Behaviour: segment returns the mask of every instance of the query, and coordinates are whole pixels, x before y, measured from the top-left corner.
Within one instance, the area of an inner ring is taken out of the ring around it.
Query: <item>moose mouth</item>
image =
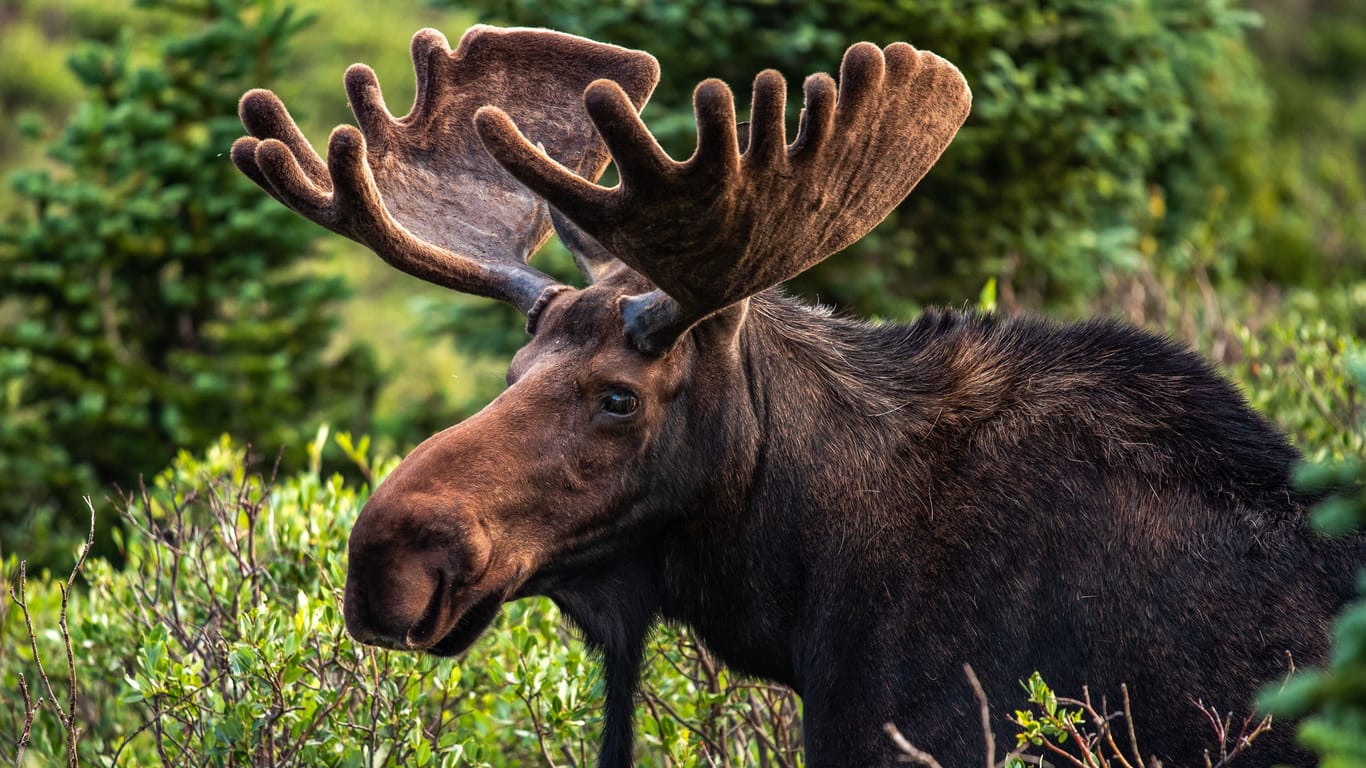
[[[499,609],[503,607],[503,596],[499,594],[491,594],[469,608],[450,631],[427,651],[434,656],[455,656],[470,648],[499,615]]]
[[[445,634],[423,650],[433,655],[445,657],[459,655],[475,643],[497,616],[504,601],[502,592],[496,591],[481,599],[467,609]],[[444,590],[438,590],[427,613],[415,626],[411,634],[422,634],[422,630],[435,631],[443,610],[438,603],[444,601]]]

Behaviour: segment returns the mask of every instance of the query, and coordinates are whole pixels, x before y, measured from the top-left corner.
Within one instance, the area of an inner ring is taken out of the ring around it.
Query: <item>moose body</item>
[[[1348,597],[1363,541],[1327,542],[1306,529],[1306,499],[1287,482],[1297,452],[1196,356],[1161,338],[1109,321],[1066,326],[963,312],[928,312],[913,324],[876,326],[840,319],[769,289],[863,236],[914,188],[966,117],[971,95],[951,64],[905,45],[851,47],[839,77],[810,76],[796,140],[786,141],[783,78],[769,71],[756,78],[750,123],[737,127],[730,90],[710,80],[695,91],[699,146],[692,159],[676,163],[656,145],[637,115],[659,73],[650,56],[549,31],[473,28],[452,52],[438,32],[422,31],[412,41],[419,93],[407,117],[391,117],[368,67],[352,67],[345,84],[360,127],[334,130],[325,162],[315,154],[273,93],[247,93],[240,110],[250,135],[233,145],[233,162],[266,190],[299,213],[370,246],[394,266],[441,285],[510,302],[527,316],[531,339],[509,365],[507,390],[478,414],[424,441],[375,490],[352,530],[344,610],[349,631],[362,642],[450,656],[470,647],[509,599],[549,594],[604,657],[607,709],[600,766],[632,764],[632,716],[644,638],[658,620],[686,625],[734,669],[790,685],[803,697],[806,758],[810,766],[894,765],[897,756],[882,727],[889,722],[948,766],[978,762],[982,747],[961,665],[972,665],[998,708],[1016,700],[1017,682],[1038,669],[1056,688],[1116,700],[1127,683],[1144,749],[1173,765],[1195,765],[1208,741],[1197,702],[1248,713],[1257,689],[1296,663],[1322,660],[1332,614]],[[563,285],[526,264],[553,225],[591,284],[580,290]],[[1244,759],[1248,767],[1297,758],[1288,729],[1275,729]],[[610,190],[594,184],[611,154],[622,181]]]
[[[1348,597],[1361,546],[1317,538],[1305,529],[1306,500],[1287,485],[1297,453],[1196,355],[1151,334],[1109,321],[1069,326],[951,311],[927,313],[912,325],[867,326],[771,294],[753,299],[736,358],[721,366],[707,357],[652,452],[625,471],[654,493],[601,555],[531,580],[523,592],[550,595],[606,655],[617,706],[605,764],[629,765],[631,693],[643,635],[658,617],[691,627],[730,667],[791,686],[803,697],[806,756],[809,765],[892,765],[895,753],[881,726],[889,721],[947,766],[977,764],[984,748],[961,665],[972,664],[998,707],[1020,699],[1018,682],[1037,669],[1056,687],[1118,702],[1127,683],[1142,747],[1173,765],[1195,765],[1212,736],[1195,701],[1250,715],[1252,694],[1288,671],[1286,652],[1301,661],[1322,658],[1332,614]],[[1240,762],[1253,766],[1293,758],[1289,728],[1268,733]],[[560,342],[551,322],[537,333],[550,346]]]

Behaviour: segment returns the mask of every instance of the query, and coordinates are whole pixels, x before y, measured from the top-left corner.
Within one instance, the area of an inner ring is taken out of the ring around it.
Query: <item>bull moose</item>
[[[374,492],[351,530],[343,613],[350,633],[363,643],[451,656],[471,646],[510,599],[549,595],[602,656],[607,697],[600,766],[629,766],[633,759],[632,719],[644,638],[657,621],[687,625],[732,669],[789,685],[803,698],[805,758],[810,766],[893,765],[887,722],[949,766],[980,762],[982,742],[960,666],[971,663],[993,701],[1016,701],[1018,681],[1037,669],[1059,689],[1111,696],[1127,683],[1145,748],[1170,765],[1194,765],[1209,739],[1196,699],[1248,712],[1259,685],[1283,675],[1287,650],[1302,663],[1322,659],[1334,610],[1348,599],[1363,543],[1320,539],[1306,528],[1307,498],[1286,479],[1299,454],[1198,356],[1173,342],[1111,320],[1059,325],[1038,319],[934,309],[908,325],[858,323],[784,295],[776,286],[861,238],[899,204],[943,152],[970,111],[970,89],[951,63],[906,44],[850,46],[838,74],[809,76],[795,140],[786,139],[784,78],[770,70],[756,76],[749,123],[737,123],[731,91],[714,79],[695,88],[696,154],[680,163],[662,151],[638,116],[659,75],[651,55],[551,31],[474,26],[453,52],[439,32],[423,30],[411,42],[418,92],[408,115],[392,117],[369,67],[352,65],[344,82],[359,127],[338,126],[320,159],[272,92],[249,91],[239,109],[249,135],[234,144],[231,158],[246,175],[295,212],[368,246],[396,268],[438,285],[507,302],[525,314],[530,339],[509,364],[506,390],[479,413],[423,441]],[[575,257],[588,285],[567,287],[527,264],[554,228]],[[1249,767],[1298,758],[1289,728],[1275,728],[1244,759]],[[612,160],[620,179],[611,189],[595,183]]]

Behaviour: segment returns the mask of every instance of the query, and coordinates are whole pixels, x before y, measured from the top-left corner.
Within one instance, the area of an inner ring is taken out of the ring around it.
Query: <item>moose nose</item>
[[[436,621],[449,597],[446,575],[440,568],[429,568],[421,563],[401,565],[390,563],[384,570],[354,566],[349,567],[343,603],[343,613],[347,630],[358,642],[397,649],[410,649],[422,647],[440,638],[431,637]]]
[[[380,514],[381,510],[367,506],[351,533],[343,610],[347,630],[357,640],[363,643],[398,649],[422,648],[440,639],[433,636],[448,610],[452,595],[452,577],[456,576],[451,549],[429,541],[419,542],[401,532],[408,527],[392,525],[392,515]]]
[[[357,586],[356,580],[348,575],[343,600],[343,611],[345,627],[352,638],[363,644],[387,647],[393,647],[394,641],[390,636],[380,629],[381,624],[363,593]]]

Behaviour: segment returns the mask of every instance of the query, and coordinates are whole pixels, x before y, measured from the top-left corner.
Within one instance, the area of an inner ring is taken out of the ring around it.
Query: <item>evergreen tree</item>
[[[290,458],[303,456],[299,433],[323,420],[360,429],[376,385],[376,369],[366,349],[333,349],[334,307],[346,287],[302,268],[318,230],[264,195],[231,166],[227,149],[241,132],[235,102],[247,88],[269,84],[283,66],[289,41],[307,20],[269,0],[188,0],[172,5],[173,17],[154,61],[138,61],[125,34],[119,44],[90,44],[70,61],[88,95],[48,150],[48,166],[17,174],[11,181],[23,204],[0,224],[0,534],[12,548],[17,537],[31,560],[61,544],[69,531],[83,531],[82,494],[103,499],[112,484],[135,489],[140,474],[157,471],[182,447],[204,446],[226,431],[252,442],[258,453],[272,457],[284,445]]]

